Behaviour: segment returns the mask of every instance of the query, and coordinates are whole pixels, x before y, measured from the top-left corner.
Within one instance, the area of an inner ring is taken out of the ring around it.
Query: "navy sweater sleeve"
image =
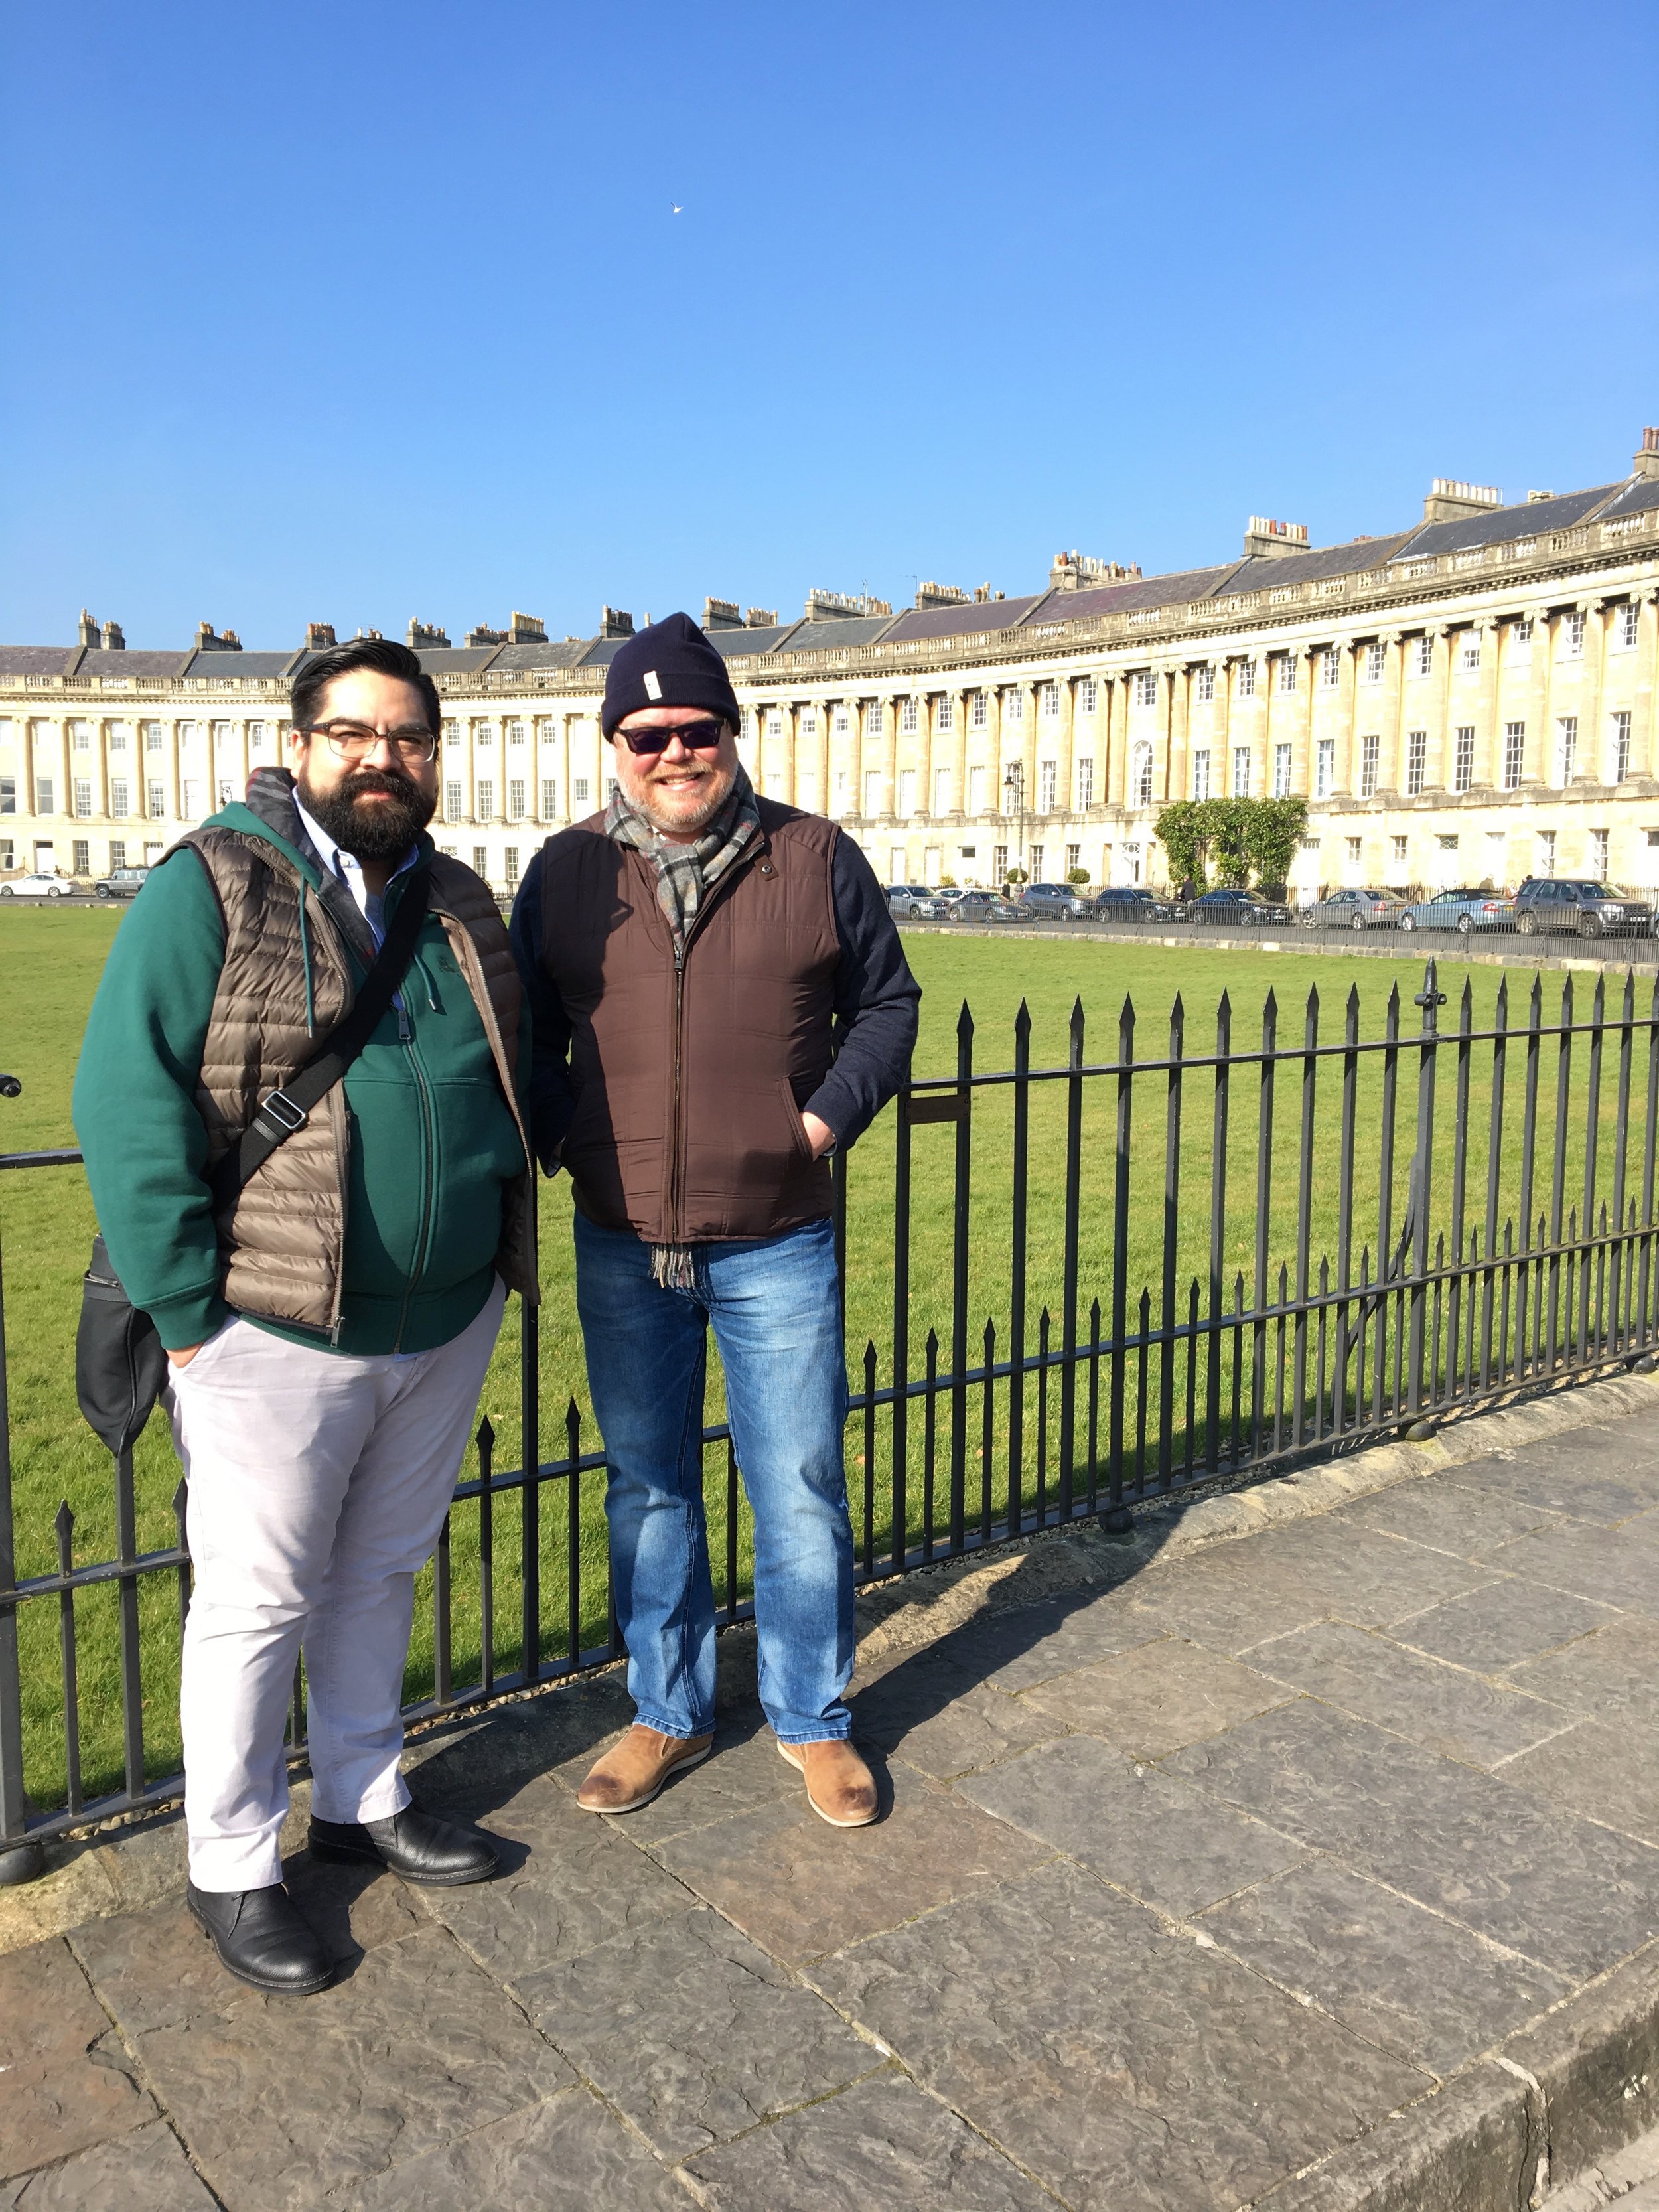
[[[831,886],[842,955],[834,986],[836,1057],[823,1084],[802,1106],[830,1127],[842,1150],[852,1145],[907,1079],[917,1031],[921,988],[911,974],[884,893],[864,854],[850,837],[838,836],[833,850]]]
[[[532,1142],[539,1163],[549,1176],[557,1172],[559,1151],[574,1114],[574,1100],[568,1078],[571,1026],[559,992],[542,965],[542,870],[534,861],[522,880],[514,901],[509,927],[511,943],[524,988],[531,1019],[532,1042],[529,1107]]]

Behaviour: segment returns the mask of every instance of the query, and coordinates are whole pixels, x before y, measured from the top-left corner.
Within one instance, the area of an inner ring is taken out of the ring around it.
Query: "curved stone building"
[[[1505,884],[1552,871],[1659,887],[1659,762],[1656,762],[1655,684],[1659,630],[1659,430],[1646,430],[1628,475],[1595,488],[1507,502],[1496,489],[1437,479],[1419,522],[1388,534],[1314,549],[1302,526],[1251,517],[1239,556],[1164,577],[1061,553],[1042,590],[1016,596],[924,584],[910,610],[816,591],[796,621],[710,599],[702,612],[744,704],[743,756],[760,790],[842,821],[884,879],[991,884],[1015,866],[1050,880],[1081,868],[1093,882],[1162,882],[1156,815],[1173,798],[1303,793],[1310,817],[1291,885]],[[0,647],[0,867],[88,874],[153,857],[281,752],[289,680],[307,651],[334,636],[322,623],[289,652],[251,651],[204,623],[188,650],[128,650],[118,625],[82,617],[76,646]],[[507,891],[548,830],[604,804],[610,763],[597,719],[605,665],[633,621],[606,607],[598,637],[550,641],[532,617],[469,632],[459,647],[421,622],[409,630],[445,702],[439,841]]]

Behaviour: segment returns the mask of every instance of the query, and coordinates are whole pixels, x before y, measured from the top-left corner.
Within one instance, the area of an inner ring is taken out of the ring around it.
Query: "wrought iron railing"
[[[1659,1130],[1659,985],[1599,975],[1584,1018],[1569,974],[1548,1020],[1538,976],[1512,1019],[1506,975],[1479,1024],[1468,982],[1449,1018],[1431,962],[1413,1027],[1395,990],[1370,1035],[1355,988],[1331,1037],[1314,993],[1289,1037],[1269,993],[1257,1042],[1242,1042],[1224,996],[1211,1048],[1192,1050],[1180,999],[1152,1057],[1126,999],[1109,1057],[1093,1059],[1079,1003],[1060,1064],[1033,1066],[1030,1020],[1021,1006],[1009,1066],[979,1070],[973,1017],[963,1006],[952,1073],[915,1079],[836,1175],[836,1214],[857,1375],[848,1437],[858,1577],[869,1582],[1089,1515],[1125,1528],[1135,1503],[1427,1426],[1507,1395],[1647,1359],[1655,1343],[1656,1136]],[[55,1568],[18,1577],[3,1359],[0,1359],[0,1875],[27,1875],[43,1838],[178,1796],[181,1778],[148,1771],[143,1716],[176,1698],[176,1638],[147,1650],[140,1595],[170,1579],[181,1626],[191,1592],[183,1484],[173,1498],[176,1540],[141,1552],[132,1454],[114,1461],[115,1557],[78,1564],[67,1502],[52,1530]],[[561,1456],[543,1456],[539,1317],[520,1308],[520,1465],[499,1470],[494,1425],[484,1420],[430,1570],[430,1640],[407,1711],[424,1717],[571,1675],[620,1655],[601,1526],[605,1454],[569,1398]],[[83,1785],[80,1602],[102,1586],[117,1594],[112,1652],[122,1717],[117,1770]],[[748,1522],[727,1428],[705,1427],[706,1491],[725,1623],[747,1616]],[[27,1755],[17,1618],[55,1607],[60,1750]],[[0,1167],[35,1173],[76,1164],[68,1150],[0,1156]],[[305,1712],[296,1676],[292,1742],[303,1751]]]

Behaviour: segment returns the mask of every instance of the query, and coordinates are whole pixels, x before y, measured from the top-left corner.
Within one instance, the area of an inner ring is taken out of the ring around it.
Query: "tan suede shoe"
[[[676,1739],[636,1722],[623,1738],[593,1765],[577,1794],[577,1805],[593,1813],[619,1814],[635,1811],[652,1802],[672,1777],[698,1765],[711,1753],[713,1734],[690,1739]]]
[[[818,1816],[830,1825],[842,1828],[860,1827],[874,1822],[878,1811],[878,1793],[871,1770],[850,1742],[842,1740],[823,1741],[798,1745],[777,1741],[779,1754],[805,1774],[809,1806]]]

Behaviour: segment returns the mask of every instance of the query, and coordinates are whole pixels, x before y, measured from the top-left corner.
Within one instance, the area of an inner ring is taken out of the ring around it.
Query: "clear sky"
[[[1525,490],[1616,480],[1659,405],[1659,144],[1653,0],[1558,4],[951,5],[532,4],[530,0],[246,0],[241,3],[13,7],[0,30],[6,108],[0,229],[0,638],[70,643],[83,602],[140,645],[186,644],[202,618],[266,647],[297,643],[307,619],[399,633],[413,614],[459,632],[522,608],[559,635],[594,630],[601,602],[659,615],[714,593],[796,614],[812,585],[909,601],[917,579],[1034,589],[1061,546],[1163,570],[1231,556],[1250,511],[1308,523],[1315,544],[1405,526],[1437,473]]]

